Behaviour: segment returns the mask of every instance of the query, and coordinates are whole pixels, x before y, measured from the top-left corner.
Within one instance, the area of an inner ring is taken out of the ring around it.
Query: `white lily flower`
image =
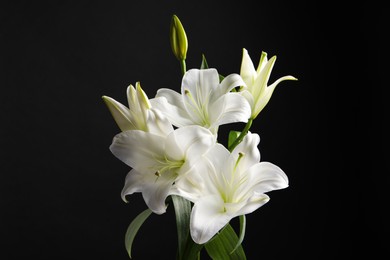
[[[250,57],[246,49],[244,47],[243,52],[240,74],[246,85],[242,93],[245,98],[247,99],[251,106],[252,111],[251,116],[252,119],[256,118],[257,116],[263,109],[266,106],[270,99],[276,86],[281,82],[285,80],[298,80],[292,76],[285,76],[280,78],[273,83],[269,86],[267,86],[269,78],[276,60],[276,56],[272,56],[270,60],[267,59],[267,52],[262,52],[261,56],[260,61],[256,70]]]
[[[148,207],[154,212],[158,214],[164,213],[166,209],[165,202],[166,197],[171,194],[172,185],[190,170],[194,165],[197,159],[216,143],[213,134],[208,130],[199,126],[187,126],[173,131],[166,137],[148,132],[137,130],[126,131],[116,135],[110,148],[111,152],[118,158],[129,166],[133,168],[128,174],[125,181],[125,185],[122,191],[122,197],[125,202],[126,200],[125,196],[137,192],[141,192]]]
[[[274,190],[286,188],[288,185],[288,179],[284,172],[277,166],[268,162],[260,162],[260,153],[257,147],[260,139],[258,135],[249,133],[237,147],[230,153],[224,146],[217,144],[204,155],[197,166],[195,170],[182,179],[177,182],[174,193],[194,202],[190,222],[190,230],[192,238],[196,243],[202,244],[208,241],[234,217],[251,213],[269,201],[269,197],[264,193]]]
[[[219,125],[237,122],[247,122],[250,115],[250,107],[247,101],[240,94],[230,92],[234,87],[245,85],[241,77],[237,74],[228,75],[220,84],[219,79],[219,75],[216,69],[206,69],[202,70],[192,69],[185,73],[182,80],[181,95],[170,89],[159,89],[157,93],[156,98],[151,100],[152,105],[161,110],[175,126],[180,127],[190,125],[199,125],[209,129],[216,135]]]
[[[129,108],[110,97],[104,96],[102,97],[110,111],[114,119],[121,130],[121,131],[134,130],[140,130],[165,136],[174,129],[168,119],[159,111],[153,108],[152,107],[148,98],[144,91],[142,89],[138,81],[135,89],[131,84],[127,89],[127,96]]]

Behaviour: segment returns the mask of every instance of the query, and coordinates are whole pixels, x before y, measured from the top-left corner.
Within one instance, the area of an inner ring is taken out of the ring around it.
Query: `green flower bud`
[[[173,15],[170,30],[170,41],[172,49],[172,50],[176,58],[181,61],[185,60],[188,48],[188,43],[186,34],[182,24],[179,19],[176,15]]]

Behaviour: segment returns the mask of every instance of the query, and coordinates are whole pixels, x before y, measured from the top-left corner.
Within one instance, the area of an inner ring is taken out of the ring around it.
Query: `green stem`
[[[236,146],[240,143],[247,134],[252,124],[253,120],[254,119],[250,118],[244,128],[240,135],[237,138],[228,148],[230,152],[232,152]]]
[[[185,59],[181,59],[183,60],[180,60],[181,71],[183,75],[186,73],[186,64]]]

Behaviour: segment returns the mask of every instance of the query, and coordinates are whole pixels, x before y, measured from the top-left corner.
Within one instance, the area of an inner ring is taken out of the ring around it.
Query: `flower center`
[[[156,160],[159,164],[158,170],[154,173],[157,177],[157,178],[164,174],[164,173],[169,172],[173,173],[176,177],[178,174],[178,172],[177,172],[182,166],[185,162],[185,160],[184,159],[180,160],[171,160],[165,156],[162,158],[156,159]]]
[[[192,110],[197,116],[200,120],[200,124],[207,128],[210,127],[210,123],[208,119],[208,116],[207,109],[203,102],[200,101],[202,100],[196,100],[188,89],[184,89],[184,94],[188,97],[190,102],[189,105],[191,106]]]
[[[239,152],[238,157],[236,161],[233,169],[231,173],[230,179],[226,178],[223,178],[223,182],[219,189],[221,196],[225,203],[233,203],[238,202],[240,197],[238,193],[240,193],[239,188],[246,180],[246,177],[241,176],[241,175],[237,170],[238,165],[241,160],[245,155],[245,153]]]

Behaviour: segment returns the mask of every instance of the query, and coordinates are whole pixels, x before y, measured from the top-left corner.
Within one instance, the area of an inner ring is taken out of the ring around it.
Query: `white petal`
[[[183,101],[182,95],[179,93],[170,89],[164,88],[162,88],[157,91],[156,98],[163,97],[172,105],[177,107],[182,110],[185,110],[185,107]]]
[[[246,49],[244,47],[243,51],[242,58],[240,73],[240,74],[246,84],[251,85],[252,85],[255,78],[257,74],[252,61]]]
[[[157,109],[161,111],[168,119],[172,124],[178,127],[181,127],[187,125],[192,125],[193,123],[189,116],[187,112],[180,103],[181,102],[176,101],[172,103],[169,103],[169,100],[175,100],[171,98],[168,99],[164,96],[162,96],[150,100],[152,107]],[[181,95],[173,91],[171,92],[173,92],[180,96],[181,98]],[[164,95],[168,94],[164,91]]]
[[[258,145],[260,141],[260,138],[258,134],[253,134],[249,132],[244,138],[242,142],[232,151],[231,155],[234,159],[232,160],[237,161],[239,157],[239,153],[243,154],[239,162],[236,166],[239,172],[244,172],[251,167],[256,164],[260,162],[260,152],[258,148]]]
[[[254,195],[246,201],[245,205],[237,212],[237,216],[241,215],[245,215],[253,212],[265,204],[270,200],[269,196],[265,194],[260,194],[254,193]]]
[[[119,159],[131,167],[142,173],[149,172],[154,173],[158,168],[159,164],[156,158],[162,157],[160,156],[164,154],[164,144],[165,138],[154,134],[138,130],[133,130],[129,131],[126,131],[119,134],[114,137],[113,142],[110,147],[111,152]]]
[[[264,67],[259,74],[250,89],[253,96],[254,96],[255,102],[258,102],[259,99],[262,98],[263,92],[265,91],[271,73],[276,60],[276,56],[273,56],[265,65]]]
[[[262,70],[263,70],[268,61],[267,54],[266,52],[262,51],[260,58],[260,60],[258,64],[257,71],[258,75],[261,71]]]
[[[203,244],[210,240],[214,235],[230,221],[232,217],[226,213],[224,207],[224,203],[220,196],[213,195],[211,196],[206,196],[200,199],[195,203],[191,213],[190,226],[190,230],[191,236],[194,241],[199,244]]]
[[[220,85],[216,90],[217,96],[218,94],[217,98],[220,96],[229,92],[235,87],[244,86],[246,86],[245,82],[243,80],[240,75],[236,74],[230,74],[224,78],[220,84]]]
[[[183,177],[178,179],[175,183],[175,194],[179,195],[193,202],[197,201],[201,197],[211,194],[218,194],[218,189],[215,184],[219,181],[220,176],[220,172],[228,161],[227,161],[230,155],[229,151],[221,144],[215,143],[204,155],[199,157],[195,149],[190,149],[190,151],[187,155],[191,164],[188,168],[190,168]],[[199,158],[194,160],[195,156]]]
[[[205,173],[204,168],[202,164],[197,164],[197,167],[192,167],[190,171],[189,171],[183,176],[179,176],[176,180],[171,192],[173,194],[178,195],[190,201],[195,203],[198,199],[204,196],[204,181],[201,175]]]
[[[219,172],[217,171],[224,168],[229,159],[230,153],[222,144],[216,143],[213,147],[209,149],[205,155],[205,158],[212,167],[213,169],[214,167],[213,172]]]
[[[251,109],[249,104],[245,98],[241,95],[237,93],[228,93],[221,97],[213,103],[210,107],[210,121],[213,123],[212,126],[217,126],[230,123],[241,122],[247,122],[251,115]]]
[[[208,125],[208,115],[210,99],[214,90],[219,86],[219,77],[218,72],[214,69],[203,69],[205,70],[190,69],[183,77],[182,84],[182,88],[181,90],[183,98],[184,105],[191,119],[195,124],[200,125]]]
[[[130,84],[127,89],[126,91],[127,95],[127,97],[129,108],[132,111],[137,111],[139,110],[139,106],[137,98],[137,94],[135,89],[133,85]]]
[[[263,93],[263,94],[256,104],[256,106],[255,110],[259,112],[258,113],[263,110],[263,109],[268,103],[271,97],[276,86],[281,82],[285,80],[298,80],[294,77],[290,76],[285,76],[281,78],[280,78],[272,84],[270,86],[266,87]]]
[[[246,89],[239,92],[245,99],[246,99],[250,106],[252,111],[251,114],[251,118],[255,118],[252,116],[254,115],[255,103],[254,98],[251,92]]]
[[[132,117],[129,112],[129,109],[122,104],[118,102],[110,97],[106,96],[102,96],[103,99],[115,121],[121,130],[122,131],[130,130],[134,130],[138,128],[134,125],[132,121]]]
[[[165,201],[167,197],[170,193],[173,184],[175,180],[175,174],[171,172],[164,172],[160,177],[154,176],[150,174],[146,177],[148,178],[144,183],[142,194],[145,202],[148,206],[154,213],[159,214],[165,213],[166,207]]]
[[[152,211],[157,214],[161,214],[165,212],[166,208],[165,199],[166,201],[167,196],[171,194],[171,190],[173,182],[175,181],[174,174],[170,172],[166,172],[159,177],[151,173],[141,173],[133,169],[128,174],[125,181],[125,185],[121,193],[122,199],[127,203],[126,195],[130,195],[137,192],[141,192],[145,202]]]
[[[248,168],[247,174],[251,177],[250,182],[252,186],[254,191],[258,193],[265,193],[274,190],[282,189],[288,187],[288,178],[284,172],[277,166],[271,163],[267,162],[261,162],[255,165],[249,169]]]
[[[216,89],[219,84],[219,75],[216,69],[206,69],[200,70],[196,69],[192,69],[187,71],[183,77],[182,84],[182,88],[181,90],[183,97],[186,97],[185,91],[190,91],[194,98],[199,104],[204,103],[208,100],[211,92]],[[184,105],[187,107],[187,101]]]
[[[125,184],[122,190],[121,195],[122,199],[126,202],[128,202],[126,198],[126,195],[130,195],[137,192],[142,192],[143,180],[143,174],[133,169],[127,174],[127,175],[125,179]]]
[[[136,88],[138,104],[141,110],[143,111],[147,110],[151,108],[151,105],[149,100],[146,94],[141,87],[140,82],[137,82],[136,84]]]
[[[176,129],[172,134],[167,137],[166,144],[167,154],[173,159],[178,160],[182,160],[184,156],[189,157],[199,157],[211,147],[215,142],[215,138],[209,130],[199,126],[187,126]],[[186,154],[190,152],[191,156]],[[191,147],[192,151],[188,151]]]
[[[221,192],[217,189],[222,189],[226,192],[224,188],[223,188],[226,184],[226,180],[230,180],[234,162],[229,159],[230,153],[224,146],[220,144],[216,144],[207,152],[203,158],[202,162],[204,166],[203,172],[199,173],[202,178],[204,190],[204,195],[209,194],[218,194]],[[197,163],[200,165],[202,163]]]
[[[165,137],[166,136],[174,130],[171,123],[168,119],[168,118],[163,115],[161,111],[153,108],[151,108],[148,113],[147,125],[148,127],[148,132]]]

